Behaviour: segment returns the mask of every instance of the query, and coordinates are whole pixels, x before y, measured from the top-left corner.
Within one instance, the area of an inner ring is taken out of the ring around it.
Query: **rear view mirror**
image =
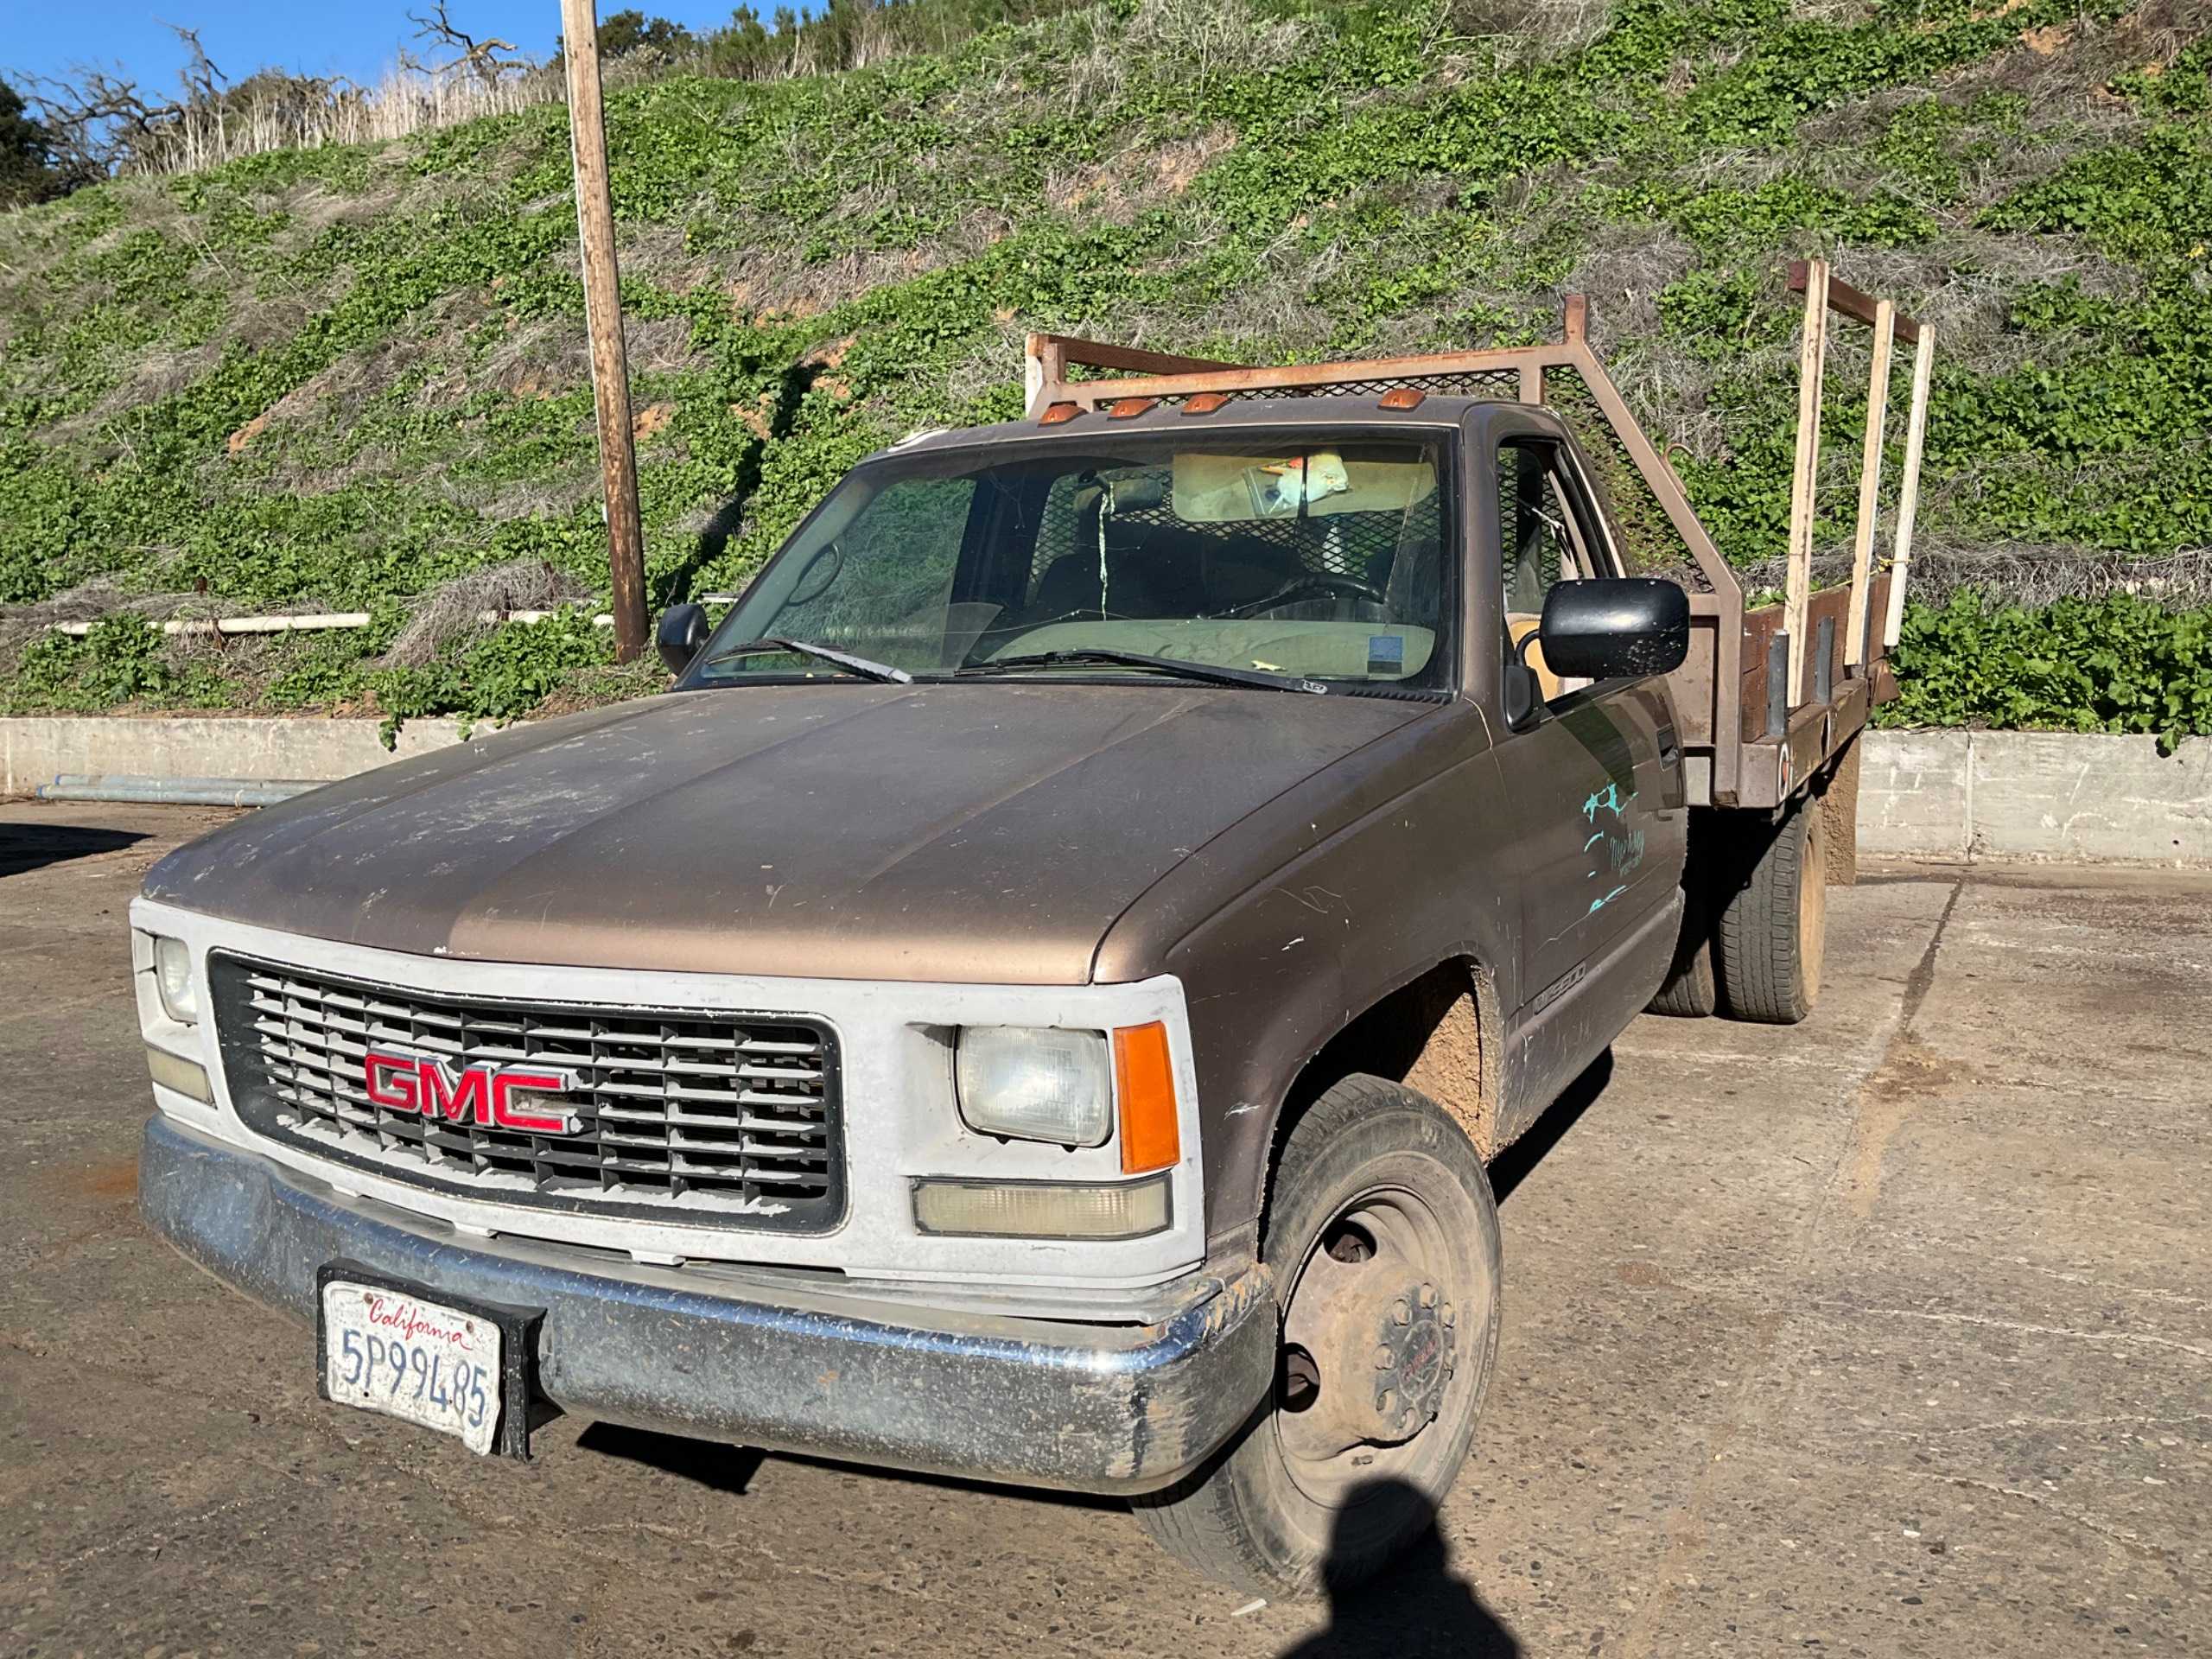
[[[659,656],[672,674],[682,675],[703,646],[711,631],[704,607],[696,603],[688,602],[671,607],[660,619],[655,640]]]
[[[1675,582],[1657,578],[1612,578],[1560,582],[1547,594],[1538,634],[1544,662],[1552,673],[1565,677],[1597,681],[1643,677],[1669,672],[1681,664],[1688,654],[1690,614],[1687,593]]]

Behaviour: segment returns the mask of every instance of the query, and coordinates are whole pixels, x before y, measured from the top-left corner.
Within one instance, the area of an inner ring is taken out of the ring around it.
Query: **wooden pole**
[[[617,661],[629,663],[643,651],[646,637],[642,545],[631,409],[620,298],[596,31],[595,0],[562,0],[563,44],[571,124],[573,167],[607,531]]]
[[[1870,570],[1878,517],[1878,493],[1894,337],[1894,306],[1890,300],[1878,301],[1874,322],[1869,393],[1855,532],[1853,571],[1844,661],[1852,667],[1866,661],[1871,594]]]
[[[1918,335],[1908,423],[1907,439],[1884,635],[1885,646],[1893,647],[1898,643],[1910,566],[1931,377],[1935,333],[1933,327],[1923,323]]]
[[[1807,699],[1804,669],[1808,656],[1806,630],[1821,434],[1820,430],[1829,270],[1825,261],[1812,260],[1808,269],[1800,375],[1800,403],[1785,585],[1785,612],[1788,646],[1786,705],[1793,709]]]

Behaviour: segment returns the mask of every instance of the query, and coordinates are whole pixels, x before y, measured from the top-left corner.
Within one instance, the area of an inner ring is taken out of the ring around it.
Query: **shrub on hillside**
[[[2156,734],[2169,746],[2181,736],[2212,734],[2212,608],[2173,612],[2133,594],[2115,594],[2099,600],[2062,600],[2037,611],[1991,602],[1977,593],[1961,592],[1940,608],[1910,606],[1893,659],[1902,696],[1878,712],[1884,725],[1974,726]]]

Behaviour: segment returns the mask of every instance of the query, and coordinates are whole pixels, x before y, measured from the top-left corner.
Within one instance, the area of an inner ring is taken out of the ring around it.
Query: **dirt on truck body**
[[[689,604],[662,619],[673,690],[389,766],[246,818],[163,860],[133,909],[135,966],[157,1104],[141,1173],[146,1215],[181,1250],[251,1294],[314,1320],[321,1391],[514,1456],[548,1411],[884,1464],[1129,1496],[1160,1541],[1209,1573],[1270,1593],[1310,1590],[1386,1560],[1465,1461],[1497,1348],[1503,1258],[1485,1168],[1641,1009],[1793,1021],[1818,994],[1827,848],[1850,813],[1852,739],[1887,685],[1870,531],[1852,588],[1753,613],[1586,344],[1576,302],[1559,346],[1385,362],[1251,371],[1039,336],[1025,420],[914,438],[861,463],[808,518],[716,627]],[[1809,331],[1859,300],[1808,273]],[[1637,541],[1662,522],[1680,543],[1671,568]]]

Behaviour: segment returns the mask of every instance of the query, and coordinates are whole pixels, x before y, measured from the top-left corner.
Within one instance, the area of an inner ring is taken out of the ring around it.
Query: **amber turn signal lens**
[[[1056,402],[1047,407],[1039,418],[1039,425],[1043,426],[1057,425],[1071,420],[1082,412],[1079,405],[1072,402]]]
[[[1196,394],[1187,398],[1182,406],[1182,413],[1186,416],[1204,416],[1216,411],[1230,401],[1233,394],[1216,391],[1208,391]]]
[[[1154,406],[1158,399],[1147,397],[1127,397],[1116,401],[1111,404],[1108,411],[1109,418],[1118,420],[1129,419],[1141,415]]]
[[[1113,1034],[1122,1165],[1124,1173],[1135,1174],[1171,1166],[1179,1160],[1179,1131],[1172,1063],[1165,1024],[1157,1021],[1140,1027],[1117,1028]]]
[[[1379,400],[1379,406],[1383,409],[1395,410],[1409,410],[1419,407],[1425,400],[1427,394],[1423,390],[1411,386],[1401,385],[1384,393]]]

